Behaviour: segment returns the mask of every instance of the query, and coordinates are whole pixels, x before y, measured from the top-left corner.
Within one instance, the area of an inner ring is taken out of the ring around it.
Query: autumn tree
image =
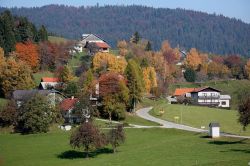
[[[29,89],[34,88],[35,84],[32,77],[32,71],[31,71],[29,66],[25,65],[27,64],[23,62],[11,56],[12,57],[4,58],[4,57],[0,55],[0,59],[4,60],[2,62],[2,64],[0,61],[0,87],[6,97],[9,96],[11,91],[18,89]]]
[[[33,71],[37,71],[39,66],[39,57],[37,45],[33,44],[32,42],[28,41],[29,42],[22,43],[18,43],[16,44],[16,48],[17,58],[25,62],[30,66]]]
[[[104,116],[109,118],[111,120],[112,116],[115,119],[119,120],[121,119],[125,119],[125,113],[127,104],[128,106],[129,95],[129,91],[125,83],[124,77],[121,75],[111,72],[107,72],[109,73],[102,74],[99,79],[100,98],[101,97],[102,98],[102,102],[103,106]]]
[[[127,46],[128,48],[127,43],[125,40],[121,40],[123,41],[118,41],[117,46],[117,47],[119,50],[119,55],[123,56],[124,57],[127,55],[128,51]]]
[[[202,62],[202,60],[200,56],[199,55],[198,51],[194,48],[192,48],[188,53],[186,57],[185,64],[185,65],[187,68],[191,68],[193,70],[197,70],[199,66]]]
[[[130,91],[129,96],[129,106],[132,111],[133,108],[133,110],[135,109],[135,105],[141,100],[143,91],[144,91],[144,85],[142,79],[142,71],[139,65],[132,59],[128,61],[128,64],[126,70],[126,75],[128,82],[128,87]]]
[[[61,81],[65,83],[69,83],[69,82],[74,80],[74,76],[72,71],[70,67],[67,65],[65,65],[59,74],[59,77]]]
[[[250,59],[249,59],[246,64],[245,67],[245,71],[248,78],[249,80],[250,78]]]
[[[16,107],[16,102],[13,100],[11,100],[6,104],[7,105],[3,107],[5,108],[0,109],[0,125],[2,126],[6,126],[15,125],[17,121],[18,113],[18,111]]]
[[[152,89],[157,87],[157,82],[156,73],[154,67],[145,67],[147,68],[143,68],[143,76],[145,88],[146,92],[149,93],[153,90]]]
[[[103,53],[99,52],[94,56],[93,61],[93,67],[94,71],[97,71],[98,73],[102,72],[111,71],[115,72],[122,73],[124,72],[127,65],[127,62],[124,57],[118,57],[112,54],[108,53]]]
[[[100,131],[92,122],[85,122],[81,124],[75,132],[73,132],[70,138],[70,145],[74,148],[83,148],[85,152],[86,156],[87,159],[90,151],[99,148],[100,148],[107,144],[106,143],[105,135],[102,133]]]
[[[56,67],[56,57],[55,50],[56,52],[54,45],[52,43],[48,42],[40,42],[39,45],[39,52],[40,66],[41,70],[49,70],[53,71]]]
[[[163,56],[168,63],[169,64],[176,64],[180,59],[181,55],[178,49],[177,48],[173,49],[170,45],[168,41],[164,41],[162,44],[161,51],[163,55]]]
[[[108,132],[107,139],[109,143],[110,143],[113,149],[113,153],[116,153],[116,150],[117,148],[120,144],[125,142],[125,133],[123,127],[123,125],[122,124],[118,124],[115,128],[113,128]]]

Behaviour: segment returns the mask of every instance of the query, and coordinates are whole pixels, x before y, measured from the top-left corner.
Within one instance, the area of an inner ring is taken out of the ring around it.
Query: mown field
[[[231,103],[231,107],[234,109],[236,109],[238,104],[238,95],[243,92],[246,91],[250,91],[250,80],[229,80],[227,81],[210,81],[203,83],[186,83],[174,84],[170,85],[169,90],[170,94],[173,94],[176,88],[193,87],[209,86],[217,89],[222,91],[221,94],[230,94],[232,98]]]
[[[93,152],[90,159],[84,159],[82,151],[78,150],[74,150],[70,147],[69,142],[70,132],[58,131],[60,130],[44,134],[33,134],[29,135],[11,134],[0,134],[0,165],[5,166],[67,166],[71,165],[78,166],[88,166],[101,165],[105,166],[112,165],[141,165],[150,166],[155,165],[159,166],[164,165],[164,166],[183,165],[187,166],[196,165],[218,166],[245,165],[250,161],[250,140],[240,139],[222,138],[214,140],[206,137],[206,135],[171,129],[126,129],[126,142],[118,148],[118,153],[112,155],[110,147],[107,147],[101,150]]]
[[[150,114],[159,118],[175,122],[184,124],[198,128],[201,128],[201,126],[205,126],[207,130],[210,122],[219,122],[221,126],[221,131],[240,135],[245,135],[250,136],[250,125],[245,132],[242,130],[242,126],[238,123],[238,112],[235,110],[229,110],[213,108],[197,106],[184,105],[174,104],[170,104],[165,100],[161,100],[155,103],[154,105],[151,101],[152,106],[154,106],[153,110],[150,111]],[[159,111],[164,110],[164,114],[160,115]],[[175,119],[175,117],[178,117],[179,119]]]
[[[63,43],[68,41],[68,39],[62,37],[52,36],[48,36],[48,40],[53,43],[59,43],[57,44]]]

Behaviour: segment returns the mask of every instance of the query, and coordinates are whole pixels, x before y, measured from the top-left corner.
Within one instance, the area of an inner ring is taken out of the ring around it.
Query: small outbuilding
[[[213,122],[212,121],[209,125],[209,136],[213,138],[217,138],[220,137],[220,127],[219,123]]]

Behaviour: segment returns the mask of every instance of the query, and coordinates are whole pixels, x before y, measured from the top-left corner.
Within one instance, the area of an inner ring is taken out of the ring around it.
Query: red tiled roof
[[[41,80],[41,82],[60,82],[59,78],[47,77],[43,77]]]
[[[110,48],[110,46],[105,42],[97,42],[95,43],[97,47],[102,48]]]
[[[72,109],[79,100],[76,98],[71,99],[73,98],[66,98],[68,99],[64,99],[60,104],[60,109],[64,111],[69,111],[67,110]]]
[[[183,95],[187,93],[193,92],[195,89],[196,88],[177,88],[175,91],[174,96],[179,96]]]

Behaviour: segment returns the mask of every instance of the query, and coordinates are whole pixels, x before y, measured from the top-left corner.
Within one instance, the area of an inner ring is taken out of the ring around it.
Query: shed
[[[209,136],[213,138],[217,138],[220,137],[220,127],[219,123],[215,122],[211,122],[209,125]]]

